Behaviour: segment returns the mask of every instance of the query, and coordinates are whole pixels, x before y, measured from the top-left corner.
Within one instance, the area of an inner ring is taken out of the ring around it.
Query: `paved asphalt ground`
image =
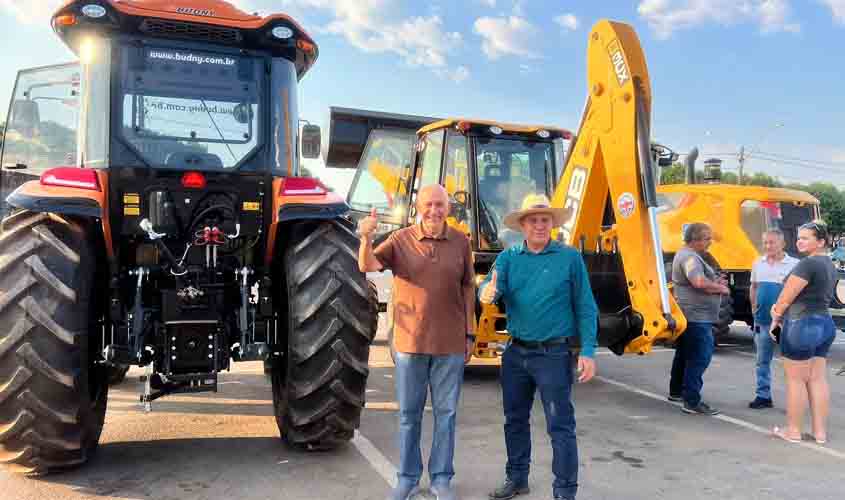
[[[152,413],[146,415],[137,404],[139,370],[132,370],[126,382],[113,389],[99,452],[93,461],[81,469],[32,480],[0,470],[0,498],[14,500],[114,499],[203,500],[384,499],[398,462],[394,439],[397,427],[392,367],[381,331],[372,351],[367,406],[358,436],[348,447],[332,453],[300,453],[282,446],[272,414],[270,388],[259,363],[237,364],[233,372],[223,374],[219,393],[172,397],[155,402]],[[753,354],[749,329],[737,323],[727,345],[718,350],[705,379],[705,399],[725,412],[718,418],[685,415],[665,398],[672,350],[661,349],[647,356],[619,358],[605,351],[598,355],[599,379],[575,389],[581,469],[580,500],[619,499],[841,499],[845,462],[845,376],[834,375],[845,363],[845,337],[840,333],[830,359],[832,403],[828,446],[822,447],[810,442],[792,444],[769,437],[768,428],[784,421],[782,369],[775,363],[775,410],[756,411],[746,408],[753,395]],[[476,363],[467,369],[459,418],[455,484],[462,499],[481,499],[503,477],[504,451],[498,367]],[[550,451],[540,404],[535,404],[534,413],[532,493],[524,499],[551,499]],[[431,414],[427,412],[423,443],[430,443]]]

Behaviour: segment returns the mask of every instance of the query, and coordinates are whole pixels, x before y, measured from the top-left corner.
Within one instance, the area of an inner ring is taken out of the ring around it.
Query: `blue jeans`
[[[701,402],[701,392],[703,385],[703,375],[711,361],[714,348],[714,339],[712,333],[712,322],[689,322],[685,331],[681,336],[677,346],[671,370],[670,385],[670,395],[681,395],[686,403],[693,408]]]
[[[400,462],[397,477],[400,483],[418,485],[423,470],[420,441],[422,419],[429,389],[430,389],[434,416],[433,441],[428,466],[431,483],[448,483],[454,475],[453,465],[456,419],[464,368],[464,354],[435,355],[417,354],[397,352],[395,362],[396,389],[400,415],[399,432]]]
[[[758,323],[754,325],[754,341],[756,353],[756,397],[763,399],[771,399],[771,362],[773,357],[775,344],[769,334],[771,325]]]
[[[535,391],[539,389],[544,409],[548,433],[551,439],[553,454],[552,468],[555,478],[553,485],[554,491],[574,500],[577,491],[578,461],[574,409],[571,399],[571,389],[573,381],[573,360],[566,343],[532,349],[511,344],[502,356],[501,380],[505,421],[504,430],[508,457],[506,468],[507,478],[519,485],[527,484],[531,457],[530,412],[533,405]]]

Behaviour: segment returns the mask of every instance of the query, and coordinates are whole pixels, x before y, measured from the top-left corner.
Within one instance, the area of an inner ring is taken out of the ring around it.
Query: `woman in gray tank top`
[[[806,257],[797,264],[786,278],[783,290],[771,310],[773,335],[781,327],[780,346],[784,361],[787,401],[787,421],[784,428],[773,428],[773,434],[788,441],[800,442],[802,433],[802,421],[809,398],[812,418],[812,432],[816,442],[822,444],[827,441],[826,422],[829,410],[829,390],[826,371],[826,357],[835,337],[836,329],[828,309],[836,284],[836,270],[827,252],[830,237],[825,225],[814,222],[799,227],[797,247]]]

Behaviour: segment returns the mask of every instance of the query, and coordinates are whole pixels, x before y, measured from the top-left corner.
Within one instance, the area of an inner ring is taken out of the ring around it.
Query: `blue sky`
[[[233,0],[244,9],[267,14],[277,10],[288,13],[306,27],[320,46],[320,58],[300,87],[301,117],[325,125],[330,105],[439,116],[468,116],[519,122],[537,122],[575,129],[586,97],[586,45],[590,26],[603,17],[633,24],[644,47],[654,93],[653,138],[682,153],[697,145],[705,158],[716,155],[725,159],[724,169],[735,169],[740,146],[753,150],[745,169],[766,172],[787,181],[827,180],[845,188],[845,58],[840,52],[845,33],[845,0],[645,0],[635,1],[465,0]],[[7,76],[0,83],[0,100],[6,103],[13,87],[12,75],[17,69],[72,60],[72,54],[60,44],[49,29],[49,15],[62,0],[0,0],[0,43],[4,49],[0,67]]]

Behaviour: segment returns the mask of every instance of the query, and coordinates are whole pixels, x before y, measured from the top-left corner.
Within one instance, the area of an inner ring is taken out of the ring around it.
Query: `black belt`
[[[557,345],[569,343],[569,337],[558,337],[542,341],[526,341],[512,336],[512,343],[521,347],[532,349],[546,348]]]

